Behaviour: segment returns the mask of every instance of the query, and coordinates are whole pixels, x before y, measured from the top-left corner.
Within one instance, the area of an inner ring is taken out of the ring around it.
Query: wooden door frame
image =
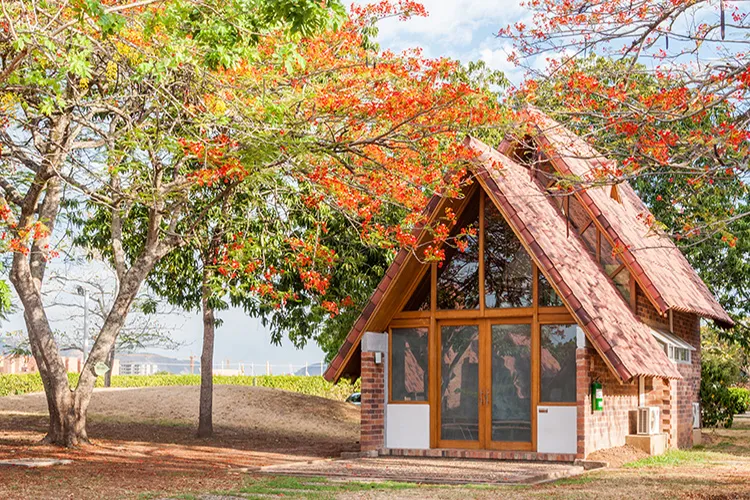
[[[503,318],[488,318],[484,320],[485,326],[485,348],[482,354],[485,371],[484,385],[490,390],[489,404],[485,405],[485,417],[486,439],[483,449],[515,451],[536,451],[536,421],[540,378],[534,367],[539,365],[539,333],[538,326],[535,316],[522,316]],[[531,439],[527,442],[518,442],[492,441],[491,437],[492,421],[492,394],[491,390],[492,380],[491,372],[492,368],[492,342],[491,329],[492,325],[529,325],[530,329],[530,369],[530,421]]]
[[[435,321],[435,345],[437,361],[436,374],[432,383],[435,387],[436,398],[434,399],[435,419],[430,423],[435,426],[431,433],[435,435],[435,444],[437,448],[466,449],[483,449],[484,435],[482,420],[482,407],[478,400],[479,407],[478,418],[478,441],[453,440],[445,440],[441,438],[441,418],[442,406],[441,402],[442,388],[442,365],[440,361],[442,357],[442,326],[469,326],[476,325],[478,329],[478,359],[479,363],[478,390],[481,392],[483,386],[482,365],[481,359],[482,355],[483,321],[480,317],[473,319],[448,319]]]
[[[430,419],[431,446],[438,448],[503,450],[516,451],[536,451],[536,427],[540,377],[535,367],[539,367],[539,330],[537,320],[533,317],[525,315],[512,317],[490,318],[443,319],[434,321],[434,368],[435,377],[429,377],[431,387],[430,392],[431,413],[435,417]],[[531,387],[530,402],[531,406],[530,411],[531,440],[527,442],[493,442],[491,438],[492,413],[491,340],[491,327],[498,324],[518,325],[522,324],[530,326],[530,381]],[[442,381],[442,326],[470,326],[478,326],[478,349],[479,374],[478,389],[480,393],[478,404],[478,441],[448,440],[441,439]],[[486,390],[488,394],[486,402],[481,401]]]

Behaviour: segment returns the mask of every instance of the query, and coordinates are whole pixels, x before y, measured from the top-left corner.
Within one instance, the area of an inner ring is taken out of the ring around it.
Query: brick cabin
[[[361,448],[364,452],[399,455],[571,461],[584,458],[595,451],[630,443],[655,453],[671,447],[691,447],[694,443],[694,409],[700,398],[700,318],[712,319],[721,327],[732,327],[732,321],[669,238],[656,234],[644,224],[648,210],[629,185],[579,187],[562,195],[556,184],[564,175],[590,180],[593,170],[612,164],[584,141],[534,108],[525,113],[533,132],[519,140],[505,140],[496,150],[471,137],[465,144],[476,153],[475,180],[458,199],[433,198],[426,209],[430,222],[447,221],[446,208],[458,215],[453,234],[468,226],[478,229],[463,252],[448,245],[442,265],[421,263],[410,251],[400,251],[324,375],[330,381],[361,376]],[[659,417],[644,436],[636,430],[638,407],[658,408]],[[429,230],[416,231],[421,246],[431,242]],[[602,407],[596,410],[591,397],[601,387]]]

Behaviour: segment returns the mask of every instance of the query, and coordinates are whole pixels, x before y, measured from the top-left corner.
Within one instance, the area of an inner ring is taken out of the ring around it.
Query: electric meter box
[[[593,382],[591,386],[592,408],[593,411],[603,411],[603,391],[602,386],[600,382]]]

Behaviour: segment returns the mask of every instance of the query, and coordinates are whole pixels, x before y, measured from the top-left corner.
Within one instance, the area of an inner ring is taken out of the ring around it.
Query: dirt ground
[[[600,450],[590,454],[587,458],[588,460],[606,462],[610,468],[614,468],[619,467],[626,463],[633,462],[644,458],[649,455],[644,451],[629,445],[601,450]]]
[[[216,386],[214,396],[214,418],[215,436],[210,439],[195,438],[199,386],[98,390],[94,394],[89,412],[89,435],[94,445],[74,450],[64,450],[38,444],[46,428],[46,403],[42,394],[35,394],[0,398],[0,459],[39,457],[72,458],[73,464],[41,469],[23,469],[0,465],[0,499],[52,498],[133,498],[143,491],[170,493],[236,488],[242,485],[243,470],[290,461],[339,456],[341,452],[357,450],[359,434],[359,409],[353,405],[321,398],[265,388],[237,386]]]
[[[614,449],[594,456],[614,464],[639,459],[632,463],[535,486],[444,486],[392,483],[345,482],[310,478],[271,477],[258,475],[257,467],[337,456],[342,452],[358,449],[359,408],[345,403],[264,388],[218,385],[214,396],[216,437],[205,440],[194,437],[199,387],[174,387],[96,391],[90,411],[89,433],[95,445],[70,451],[38,444],[46,428],[46,407],[42,394],[0,398],[0,459],[47,457],[72,459],[72,464],[36,469],[0,466],[0,499],[46,499],[197,498],[202,500],[234,498],[385,499],[400,498],[429,499],[560,498],[579,499],[664,498],[715,499],[750,498],[750,419],[736,419],[734,428],[706,432],[703,446],[688,450],[674,450],[661,457],[638,458],[630,449]]]

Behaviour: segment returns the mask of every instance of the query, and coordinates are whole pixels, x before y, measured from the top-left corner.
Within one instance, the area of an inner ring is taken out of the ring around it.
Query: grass
[[[654,467],[669,466],[676,467],[688,465],[703,464],[709,464],[724,460],[730,460],[733,458],[731,455],[709,451],[703,449],[677,450],[670,450],[661,455],[647,457],[624,465],[623,467],[635,469],[647,467]]]
[[[366,492],[375,490],[380,491],[397,491],[413,489],[419,486],[411,483],[387,482],[377,482],[331,481],[324,478],[274,477],[253,481],[237,492],[231,492],[232,495],[240,494],[249,498],[262,498],[270,495],[277,496],[285,496],[314,500],[332,499],[341,494]]]

